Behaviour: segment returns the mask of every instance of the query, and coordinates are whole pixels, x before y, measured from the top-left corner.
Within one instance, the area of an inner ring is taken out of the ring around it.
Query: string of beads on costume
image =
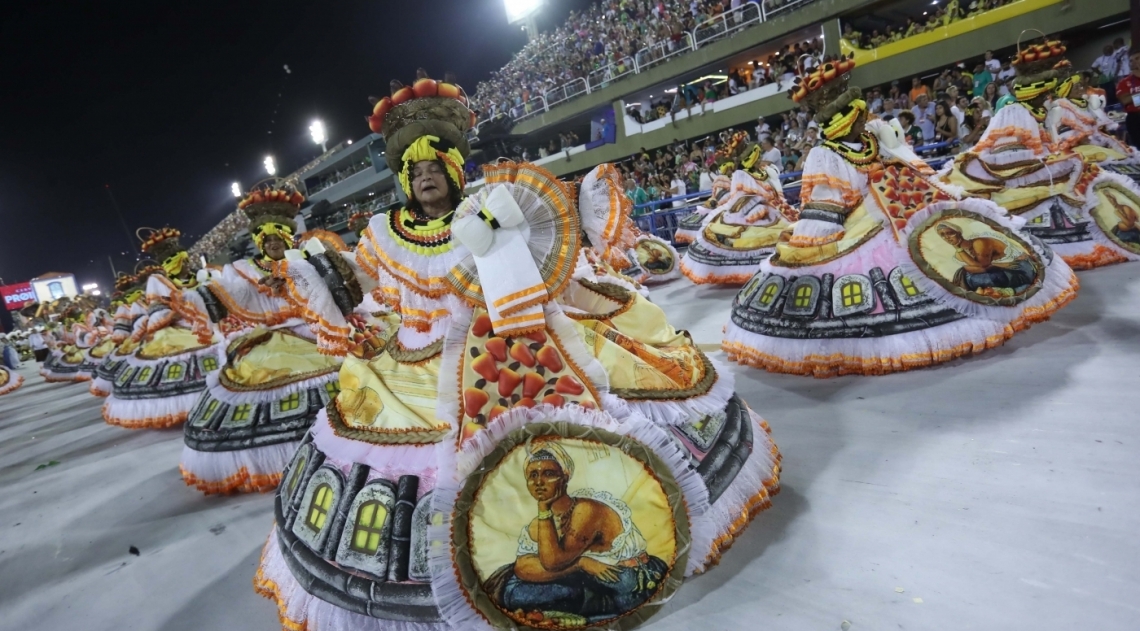
[[[454,210],[441,218],[431,219],[409,209],[404,209],[389,212],[388,226],[390,234],[402,246],[411,251],[426,255],[434,255],[446,253],[453,248],[450,225],[454,214]]]
[[[863,133],[860,138],[863,147],[856,149],[840,141],[826,140],[822,145],[837,153],[841,157],[861,170],[873,164],[877,158],[879,153],[878,140],[871,133]]]

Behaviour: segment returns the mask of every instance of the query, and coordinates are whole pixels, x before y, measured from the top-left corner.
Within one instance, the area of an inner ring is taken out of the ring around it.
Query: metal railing
[[[636,54],[635,60],[639,72],[658,64],[677,55],[695,50],[693,34],[685,32],[681,41],[667,40],[642,49]]]
[[[550,89],[544,95],[546,106],[548,108],[590,91],[586,80],[582,78],[577,78],[567,83]]]
[[[708,20],[697,25],[692,32],[694,49],[752,25],[763,21],[763,13],[759,4],[755,2],[747,2],[734,10],[730,9]]]
[[[728,9],[719,15],[699,24],[690,32],[683,32],[680,40],[668,40],[643,48],[636,53],[632,60],[628,58],[593,71],[584,78],[580,77],[547,90],[542,96],[541,111],[536,107],[517,113],[513,111],[509,113],[516,122],[530,118],[555,106],[577,97],[606,87],[611,83],[632,74],[637,74],[679,55],[696,50],[701,47],[753,25],[766,21],[773,14],[809,3],[816,0],[790,0],[777,4],[780,0],[749,0],[735,9]],[[490,118],[490,113],[484,113],[480,123]],[[620,69],[623,61],[625,68]]]
[[[536,96],[522,105],[523,111],[520,116],[513,117],[516,122],[521,122],[548,110],[544,96]]]
[[[587,77],[587,84],[591,91],[606,87],[612,82],[627,76],[638,72],[636,64],[633,58],[626,57],[615,62],[593,71]]]

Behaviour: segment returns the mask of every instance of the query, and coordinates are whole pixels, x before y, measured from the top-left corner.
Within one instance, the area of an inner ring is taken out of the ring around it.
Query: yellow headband
[[[846,109],[846,112],[839,112],[832,116],[830,120],[823,127],[822,131],[825,137],[830,140],[834,140],[846,136],[851,130],[854,124],[861,114],[867,110],[867,103],[861,99],[853,99]]]
[[[259,225],[253,229],[253,238],[259,251],[264,252],[262,245],[265,238],[272,235],[280,237],[285,243],[287,247],[291,247],[293,243],[293,236],[292,229],[283,224],[272,222]]]
[[[177,276],[181,273],[186,262],[189,258],[188,251],[182,250],[167,259],[161,264],[168,278],[173,278]]]
[[[1016,85],[1014,88],[1014,95],[1020,101],[1030,101],[1052,90],[1057,87],[1057,78],[1052,78],[1047,80],[1041,81],[1026,85]]]
[[[761,149],[759,145],[754,145],[752,150],[742,161],[742,165],[746,169],[750,170],[758,161],[762,154]]]
[[[452,181],[451,184],[458,186],[460,194],[465,187],[465,180],[463,174],[464,157],[455,147],[450,147],[443,151],[434,146],[443,143],[438,136],[426,135],[418,138],[405,150],[401,158],[404,165],[398,174],[400,185],[409,199],[413,198],[413,191],[411,185],[411,171],[416,162],[440,160]]]
[[[1079,74],[1073,74],[1067,79],[1059,84],[1056,89],[1057,95],[1063,98],[1067,98],[1071,93],[1073,88],[1080,82],[1081,78]]]

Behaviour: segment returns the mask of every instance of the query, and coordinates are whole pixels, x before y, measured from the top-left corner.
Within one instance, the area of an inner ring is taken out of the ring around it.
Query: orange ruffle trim
[[[220,494],[251,493],[255,492],[264,493],[273,491],[277,488],[282,478],[282,473],[251,475],[245,467],[241,467],[238,472],[220,481],[210,481],[199,478],[186,469],[180,466],[180,472],[184,482],[188,486],[193,486],[207,495]]]
[[[1100,244],[1096,244],[1092,252],[1088,254],[1065,256],[1061,257],[1073,270],[1086,270],[1118,263],[1126,262],[1130,259],[1107,247]]]
[[[1022,316],[1009,324],[1002,333],[987,338],[980,342],[966,342],[957,346],[931,354],[916,353],[893,357],[866,358],[846,356],[841,354],[825,355],[811,355],[801,361],[788,361],[776,356],[764,353],[738,342],[722,342],[722,348],[733,361],[772,372],[826,378],[851,374],[870,376],[878,376],[932,366],[968,356],[978,354],[988,349],[999,347],[1015,334],[1050,318],[1055,312],[1075,299],[1080,283],[1074,273],[1067,289],[1047,304],[1037,307],[1026,309]]]
[[[114,425],[128,429],[163,429],[172,428],[182,424],[186,421],[189,415],[189,411],[177,414],[157,417],[150,417],[143,419],[126,419],[111,417],[104,409],[103,416],[105,421],[109,424]]]
[[[308,631],[308,627],[305,621],[294,621],[287,616],[287,606],[282,597],[280,587],[272,580],[266,577],[262,568],[266,552],[263,548],[261,562],[253,580],[254,592],[276,603],[278,612],[278,618],[283,630],[288,631]]]
[[[732,274],[721,276],[710,275],[708,276],[700,276],[686,266],[683,259],[678,267],[683,274],[696,285],[743,285],[749,281],[755,274]]]
[[[69,378],[63,378],[53,377],[40,374],[47,383],[69,383],[91,381],[92,377],[85,375],[79,375]]]
[[[96,387],[94,379],[89,386],[89,393],[97,397],[106,397],[112,394],[108,391],[104,391]]]

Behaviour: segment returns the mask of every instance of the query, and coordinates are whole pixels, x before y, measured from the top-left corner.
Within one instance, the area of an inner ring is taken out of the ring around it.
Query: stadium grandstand
[[[714,153],[738,129],[764,144],[765,159],[781,168],[788,198],[798,198],[797,177],[804,156],[820,140],[806,107],[796,107],[786,94],[798,70],[844,54],[857,60],[851,83],[863,87],[872,111],[880,117],[900,117],[910,139],[933,164],[977,139],[1013,75],[1009,65],[1021,32],[1034,28],[1070,42],[1069,57],[1076,68],[1089,71],[1093,84],[1112,80],[1096,65],[1106,45],[1119,52],[1128,36],[1129,0],[623,0],[600,0],[551,31],[538,34],[501,69],[482,81],[467,80],[479,121],[471,133],[473,152],[467,164],[469,191],[481,187],[480,166],[501,159],[530,160],[569,180],[604,161],[620,166],[641,227],[669,238],[677,216],[706,196]],[[310,197],[302,213],[306,226],[336,230],[354,243],[346,222],[353,212],[382,212],[403,200],[383,159],[383,140],[373,133],[353,143],[336,146],[289,177]],[[197,243],[194,251],[218,262],[242,255],[241,219],[233,214]]]

